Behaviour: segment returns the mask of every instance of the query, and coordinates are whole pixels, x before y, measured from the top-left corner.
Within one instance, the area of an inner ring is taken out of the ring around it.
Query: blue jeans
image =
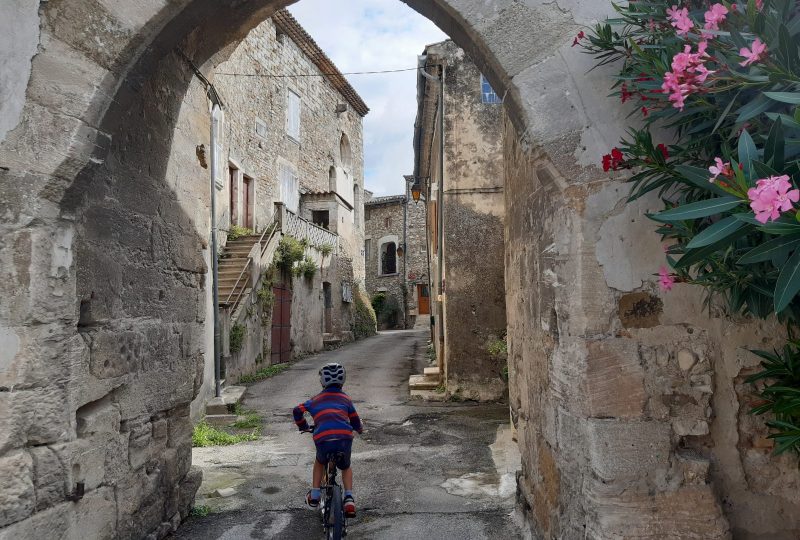
[[[334,456],[338,453],[341,454],[336,460],[336,465],[339,470],[345,470],[350,468],[350,464],[352,443],[352,439],[342,439],[338,440],[329,440],[316,443],[316,460],[320,463],[324,465],[329,461],[329,456]]]

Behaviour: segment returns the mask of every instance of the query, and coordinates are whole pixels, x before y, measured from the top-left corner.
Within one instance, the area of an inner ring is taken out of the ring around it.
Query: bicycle
[[[323,495],[320,501],[321,518],[325,537],[329,540],[340,540],[347,536],[347,530],[346,517],[343,505],[343,491],[337,480],[337,462],[342,457],[341,453],[327,455],[326,473],[323,477],[320,489]],[[303,430],[304,433],[313,433],[314,425],[307,430]]]

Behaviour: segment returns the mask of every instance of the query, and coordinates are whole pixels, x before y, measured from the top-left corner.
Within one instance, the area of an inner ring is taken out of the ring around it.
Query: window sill
[[[378,274],[378,277],[393,277],[401,275],[399,273],[398,271],[398,273],[384,274]]]

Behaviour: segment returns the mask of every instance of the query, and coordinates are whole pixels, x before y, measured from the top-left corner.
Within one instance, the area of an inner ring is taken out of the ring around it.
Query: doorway
[[[417,284],[417,292],[418,314],[421,315],[426,315],[430,314],[430,307],[429,290],[427,284]]]
[[[323,284],[324,308],[324,333],[333,333],[332,324],[332,306],[333,308],[331,283],[325,281]]]
[[[291,315],[292,291],[286,284],[280,284],[272,288],[274,297],[271,333],[272,340],[271,345],[271,364],[275,364],[288,362],[291,358]]]

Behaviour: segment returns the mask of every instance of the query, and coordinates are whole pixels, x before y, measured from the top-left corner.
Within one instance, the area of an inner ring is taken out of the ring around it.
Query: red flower
[[[659,143],[656,148],[656,149],[660,151],[665,161],[669,158],[669,154],[667,146],[662,143]]]
[[[628,100],[632,98],[633,94],[632,92],[628,91],[627,85],[624,82],[621,87],[621,102],[624,103]]]
[[[643,106],[641,109],[641,111],[643,115],[645,118],[647,117],[649,113],[649,109],[648,108]]]
[[[574,39],[572,46],[574,47],[575,46],[579,44],[579,40],[583,39],[585,37],[585,33],[582,31],[580,31]]]
[[[617,170],[624,165],[624,156],[622,152],[617,148],[613,148],[610,154],[603,155],[602,162],[603,169],[606,173],[610,170]]]

